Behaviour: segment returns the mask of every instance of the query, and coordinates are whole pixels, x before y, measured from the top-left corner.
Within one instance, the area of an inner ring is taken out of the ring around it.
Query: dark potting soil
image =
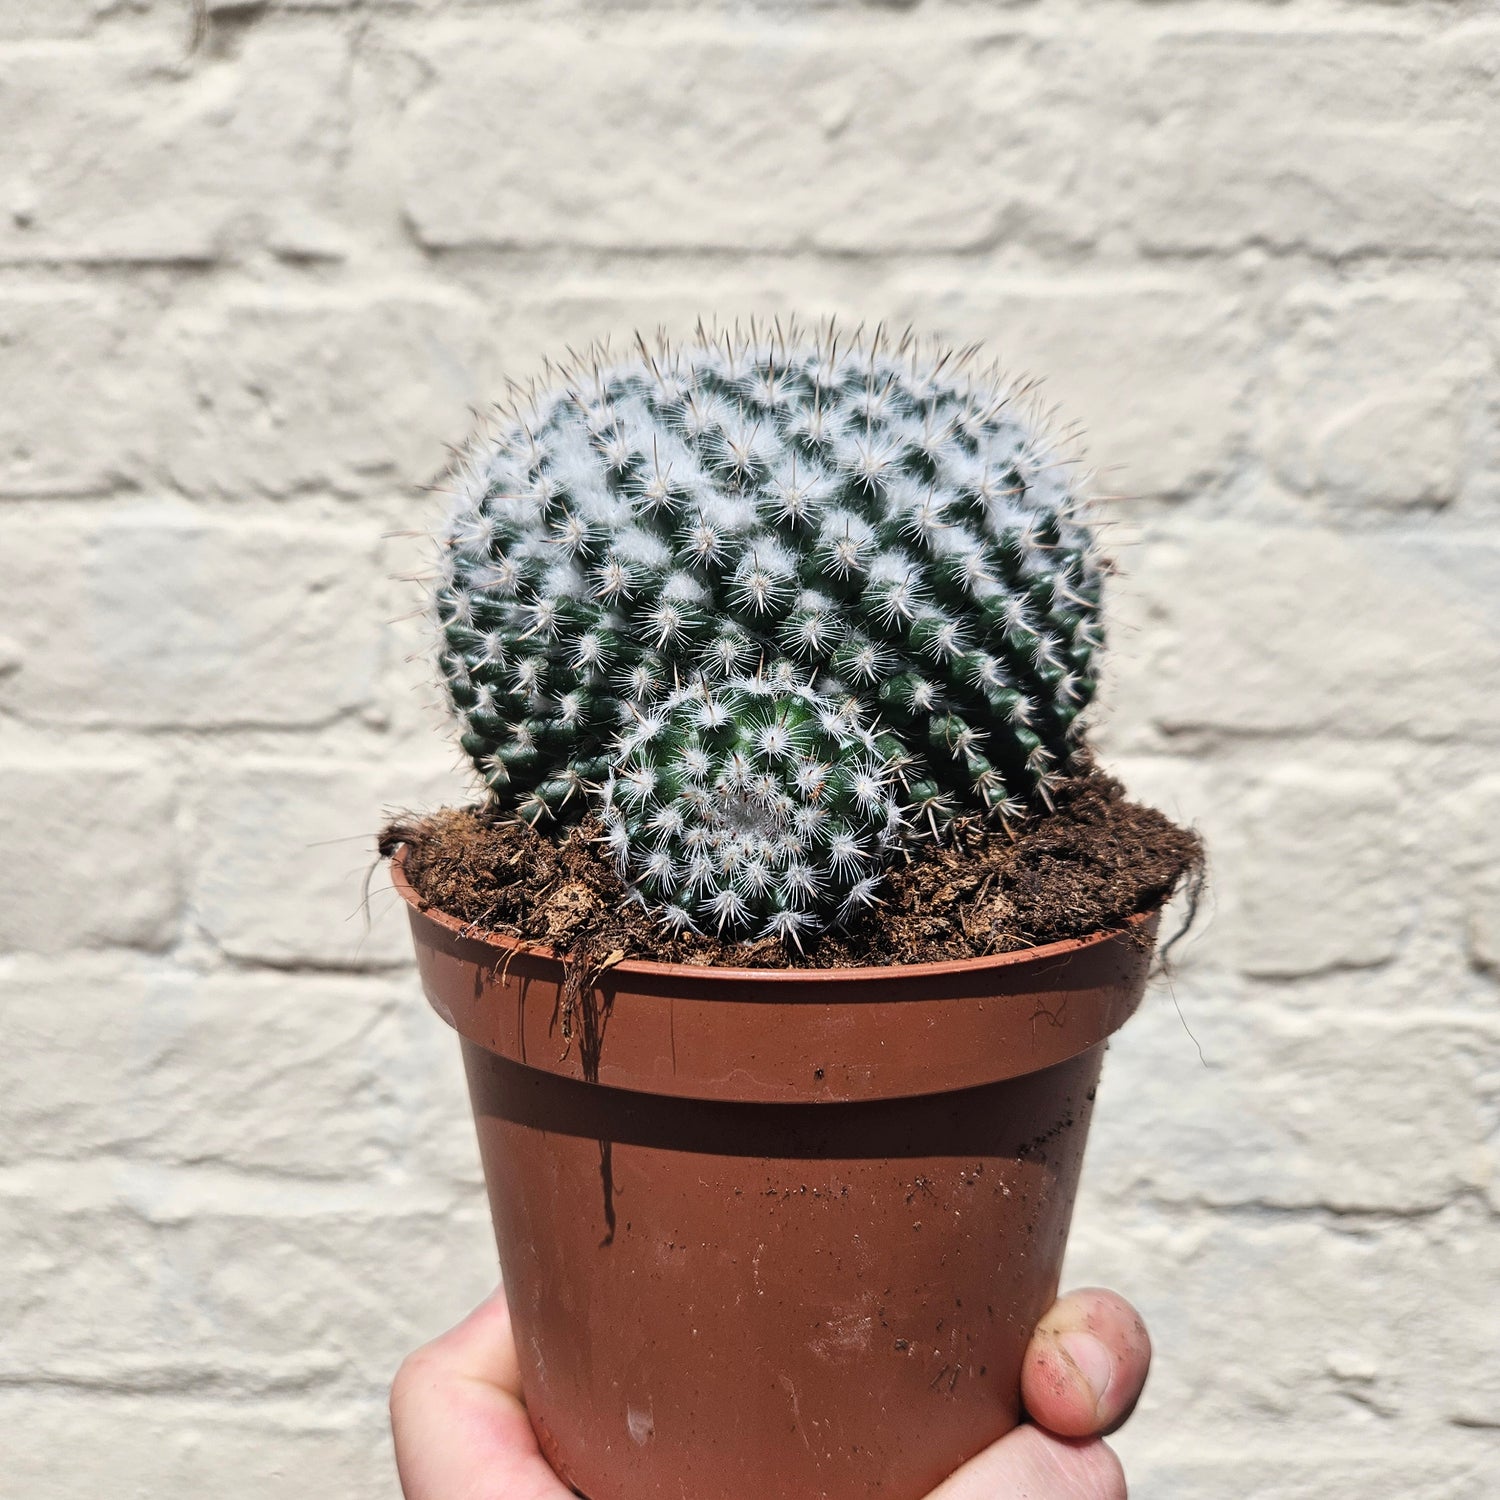
[[[406,845],[405,876],[424,902],[481,929],[554,950],[576,974],[624,958],[743,968],[879,966],[974,958],[1106,930],[1165,901],[1185,878],[1195,892],[1204,865],[1201,839],[1153,809],[1128,801],[1119,782],[1095,770],[1063,784],[1055,794],[1055,810],[1003,831],[971,822],[957,823],[943,842],[918,843],[888,871],[881,905],[863,913],[847,929],[809,941],[802,953],[776,939],[724,943],[711,936],[668,937],[639,905],[622,905],[624,887],[599,842],[600,826],[588,820],[555,839],[476,808],[446,810],[425,818],[394,820],[380,834],[380,852],[388,857]]]

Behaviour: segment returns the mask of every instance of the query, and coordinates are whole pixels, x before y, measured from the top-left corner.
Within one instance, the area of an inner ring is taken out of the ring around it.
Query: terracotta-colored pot
[[[915,1500],[1019,1421],[1019,1363],[1034,1324],[1054,1298],[1105,1040],[1138,1006],[1157,914],[1135,918],[1125,930],[988,959],[879,969],[743,971],[627,961],[605,972],[588,1001],[589,1033],[565,1046],[558,1029],[561,963],[421,906],[396,857],[392,880],[408,902],[423,986],[434,1007],[460,1033],[529,1413],[546,1457],[589,1500]]]

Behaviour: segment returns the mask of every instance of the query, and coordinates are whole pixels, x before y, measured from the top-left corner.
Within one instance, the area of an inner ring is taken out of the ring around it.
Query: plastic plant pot
[[[736,970],[626,961],[606,970],[584,998],[575,1037],[561,1038],[562,962],[423,906],[396,857],[392,880],[407,902],[423,986],[434,1008],[460,1035],[505,1284],[511,1301],[527,1408],[545,1455],[565,1481],[590,1500],[857,1500],[916,1500],[1020,1420],[1019,1364],[1035,1323],[1054,1299],[1106,1039],[1135,1011],[1143,993],[1159,914],[1137,916],[1118,931],[984,959],[888,968]]]

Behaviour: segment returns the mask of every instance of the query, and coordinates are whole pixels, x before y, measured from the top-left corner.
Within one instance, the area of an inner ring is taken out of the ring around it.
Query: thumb
[[[1062,1439],[1033,1426],[1022,1425],[968,1462],[928,1496],[928,1500],[994,1500],[998,1496],[1026,1497],[1030,1500],[1127,1500],[1126,1480],[1119,1459],[1101,1439]]]

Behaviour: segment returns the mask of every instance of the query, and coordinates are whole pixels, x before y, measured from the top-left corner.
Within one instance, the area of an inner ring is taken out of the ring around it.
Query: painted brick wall
[[[363,1500],[395,1494],[382,1408],[398,1356],[482,1295],[494,1268],[454,1044],[421,1002],[382,880],[362,921],[361,886],[382,807],[438,805],[465,793],[407,615],[429,480],[467,413],[565,343],[709,312],[830,311],[983,338],[1084,423],[1114,488],[1121,578],[1102,746],[1138,793],[1205,829],[1215,856],[1210,919],[1110,1056],[1069,1279],[1115,1283],[1146,1309],[1161,1352],[1150,1392],[1119,1444],[1145,1500],[1490,1500],[1500,1492],[1500,505],[1500,20],[1490,3],[1214,0],[759,5],[660,0],[214,0],[196,49],[187,0],[0,0],[0,782],[6,870],[0,927],[0,1493],[18,1500]]]

